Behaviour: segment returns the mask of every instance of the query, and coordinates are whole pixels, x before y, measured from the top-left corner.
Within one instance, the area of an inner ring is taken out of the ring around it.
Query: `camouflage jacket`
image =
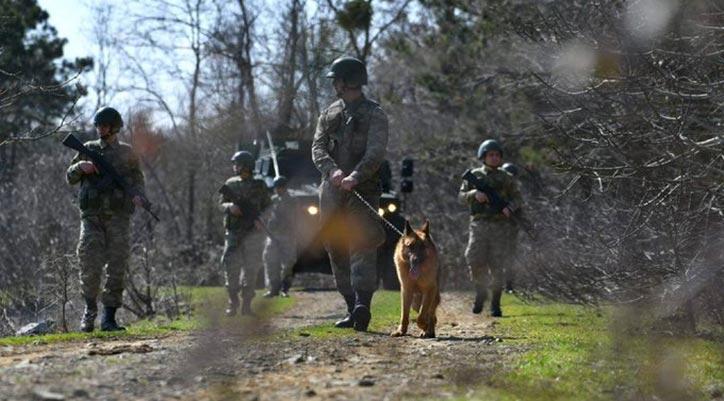
[[[99,215],[130,214],[134,211],[133,200],[117,185],[110,180],[110,185],[102,186],[103,174],[84,175],[79,167],[80,161],[88,161],[87,157],[78,153],[72,160],[66,172],[66,179],[69,184],[74,185],[80,183],[79,200],[79,206],[82,217]],[[100,139],[85,142],[87,148],[102,155],[130,185],[141,193],[144,193],[144,176],[138,159],[130,145],[116,140],[109,143]]]
[[[225,184],[240,198],[245,200],[250,203],[261,213],[270,205],[271,201],[269,192],[264,181],[251,178],[247,178],[243,179],[239,176],[234,176],[226,180]],[[224,214],[224,227],[229,231],[248,230],[253,228],[254,222],[244,216],[245,211],[242,209],[242,216],[235,216],[230,213],[229,208],[233,200],[221,194],[219,198],[219,203]]]
[[[336,169],[340,169],[346,174],[350,174],[357,179],[361,188],[372,187],[379,188],[379,168],[385,157],[388,138],[388,123],[386,114],[376,102],[369,100],[364,97],[348,105],[341,99],[333,103],[321,113],[317,125],[312,146],[312,159],[325,180],[329,177],[330,172]]]
[[[522,198],[515,178],[506,172],[500,169],[492,169],[486,166],[471,170],[474,175],[485,180],[487,184],[491,187],[508,203],[508,207],[512,212],[516,211],[522,207]],[[475,198],[475,190],[467,181],[463,181],[462,185],[459,192],[459,199],[469,206],[471,215],[474,219],[499,219],[506,218],[500,213],[496,213],[489,203],[480,203]]]
[[[298,208],[298,201],[287,193],[282,196],[276,195],[272,196],[272,203],[267,226],[272,233],[276,238],[289,237],[294,238],[296,231],[296,223]]]

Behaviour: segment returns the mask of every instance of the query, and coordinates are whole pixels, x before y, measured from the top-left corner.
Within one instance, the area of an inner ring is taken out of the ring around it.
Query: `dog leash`
[[[374,215],[379,217],[385,224],[393,230],[401,237],[405,234],[397,228],[383,216],[379,214],[377,210],[371,205],[361,196],[359,192],[353,189],[352,192]]]

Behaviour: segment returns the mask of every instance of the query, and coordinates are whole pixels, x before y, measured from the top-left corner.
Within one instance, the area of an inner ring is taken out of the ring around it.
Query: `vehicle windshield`
[[[296,187],[308,184],[316,184],[320,182],[320,174],[313,162],[311,158],[311,141],[301,141],[295,140],[276,144],[277,157],[279,166],[280,174],[288,178],[291,186]],[[276,176],[270,151],[266,150],[261,156],[259,170],[261,175],[266,179],[272,179]]]

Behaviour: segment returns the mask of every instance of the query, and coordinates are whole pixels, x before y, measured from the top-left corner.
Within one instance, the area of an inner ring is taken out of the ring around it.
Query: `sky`
[[[92,39],[91,31],[95,23],[90,7],[98,0],[37,0],[38,4],[49,13],[49,22],[57,31],[59,37],[68,39],[64,49],[64,58],[72,60],[78,57],[95,57],[96,45]],[[262,37],[270,37],[276,28],[272,21],[284,9],[289,0],[259,0],[252,2],[261,6],[261,17],[258,22],[257,33]],[[186,106],[185,83],[176,81],[156,75],[158,89],[174,111],[181,110]],[[119,91],[108,101],[109,105],[128,111],[139,106],[139,101],[143,96],[142,94],[123,91]],[[80,101],[79,106],[85,114],[92,114],[97,104],[94,90],[90,90],[89,95]],[[109,79],[112,84],[128,84],[128,79],[135,79],[122,71],[114,69],[112,64]],[[122,9],[144,3],[133,3],[126,0],[107,0],[117,11]],[[82,75],[79,82],[92,89],[96,81],[94,72]],[[317,12],[317,3],[324,0],[312,0],[305,2],[310,16]],[[112,22],[114,28],[126,26],[124,16],[115,13],[117,20]],[[163,114],[156,115],[156,121],[162,125],[169,125],[170,121]],[[265,81],[260,77],[256,87],[263,91]],[[157,67],[152,61],[148,61],[148,71]],[[184,71],[187,67],[180,63],[176,65]],[[259,47],[264,48],[266,43],[262,43]]]
[[[90,10],[94,0],[37,0],[38,4],[49,13],[49,22],[57,31],[59,37],[68,39],[64,49],[64,58],[70,60],[80,57],[95,57],[96,46],[90,38],[94,22]],[[178,82],[167,81],[157,76],[159,85],[164,97],[175,111],[184,107],[185,97],[183,93],[183,86],[179,86]],[[123,110],[128,110],[138,105],[138,93],[119,92],[108,102],[113,106]],[[91,113],[96,106],[96,99],[93,89],[88,95],[80,101],[79,106],[87,113]],[[88,73],[80,77],[80,83],[91,87],[95,82],[94,73]],[[170,122],[163,113],[156,114],[156,122],[162,125],[169,125]],[[115,6],[117,10],[130,4],[123,0],[110,0],[109,3]],[[115,70],[110,73],[110,80],[118,82],[118,75],[123,73]],[[279,0],[268,0],[259,3],[269,7]],[[118,19],[123,25],[123,16]],[[313,4],[314,0],[307,3]],[[118,20],[113,23],[118,24]]]
[[[78,1],[54,0],[38,0],[38,4],[49,13],[50,19],[50,24],[56,28],[59,36],[69,40],[64,49],[66,58],[72,59],[91,55],[90,49],[92,45],[88,41],[83,33],[83,29],[87,29],[90,18],[88,8],[84,2]]]

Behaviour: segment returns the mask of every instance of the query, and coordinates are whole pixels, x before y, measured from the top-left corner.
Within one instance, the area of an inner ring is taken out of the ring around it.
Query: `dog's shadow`
[[[414,333],[409,333],[402,336],[406,338],[425,340],[429,340],[441,342],[470,342],[491,343],[500,341],[501,337],[489,336],[490,335],[471,336],[467,337],[463,336],[447,335],[437,336],[433,338],[429,338],[421,337]],[[367,332],[375,335],[380,335],[389,336],[389,334],[377,332]]]
[[[496,337],[487,335],[476,336],[472,336],[468,337],[451,335],[446,336],[437,336],[436,339],[437,341],[456,342],[492,342],[496,341]]]

